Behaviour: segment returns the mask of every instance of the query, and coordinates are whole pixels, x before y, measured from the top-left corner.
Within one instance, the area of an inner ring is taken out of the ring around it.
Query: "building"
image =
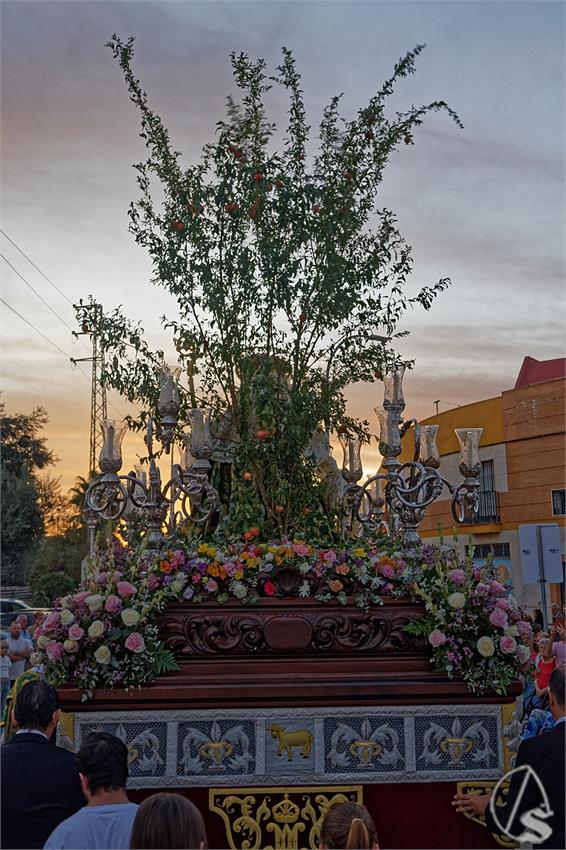
[[[426,419],[421,424],[439,424],[438,446],[441,457],[440,473],[452,484],[463,480],[459,470],[459,446],[454,428],[483,427],[479,451],[482,468],[480,478],[479,511],[472,525],[459,525],[455,532],[450,507],[450,496],[446,489],[438,500],[428,507],[420,528],[421,538],[438,539],[440,528],[447,538],[456,532],[463,547],[472,539],[476,560],[485,558],[491,551],[499,568],[499,577],[511,585],[518,600],[530,607],[541,607],[540,584],[524,584],[521,569],[518,529],[521,524],[554,523],[560,527],[562,562],[565,553],[564,533],[566,506],[565,471],[565,415],[566,357],[541,362],[527,356],[523,362],[515,386],[496,397],[455,408]],[[547,587],[547,603],[564,601],[564,582]],[[412,460],[412,446],[406,445],[399,460]]]

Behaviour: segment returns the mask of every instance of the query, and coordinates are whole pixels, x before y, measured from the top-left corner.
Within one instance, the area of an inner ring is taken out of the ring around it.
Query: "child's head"
[[[1,640],[0,643],[0,654],[4,657],[7,653],[9,648],[6,640]]]

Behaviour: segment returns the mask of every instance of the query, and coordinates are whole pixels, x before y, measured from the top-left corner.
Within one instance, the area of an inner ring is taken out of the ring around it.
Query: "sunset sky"
[[[233,90],[229,54],[234,50],[265,58],[271,71],[279,63],[281,45],[293,49],[303,81],[309,118],[315,129],[329,98],[341,91],[347,118],[368,101],[401,55],[418,43],[428,44],[417,63],[417,73],[400,83],[391,106],[401,109],[443,98],[458,112],[466,128],[460,131],[443,113],[431,116],[415,134],[415,146],[403,147],[388,166],[379,203],[397,211],[401,231],[414,250],[413,290],[449,275],[454,283],[429,312],[410,313],[404,325],[412,332],[399,351],[417,362],[406,382],[407,414],[422,417],[434,414],[434,399],[442,399],[441,409],[498,394],[513,385],[524,355],[542,359],[564,356],[564,4],[560,2],[257,2],[65,2],[2,1],[2,229],[68,297],[61,296],[3,235],[1,252],[58,315],[56,316],[2,259],[2,299],[57,345],[58,352],[2,303],[2,391],[8,410],[26,412],[39,403],[49,411],[48,441],[61,460],[56,469],[65,489],[88,470],[89,376],[71,368],[65,356],[89,356],[65,326],[75,327],[70,301],[94,295],[108,310],[120,304],[131,318],[143,322],[150,344],[173,351],[160,327],[160,315],[175,316],[173,298],[149,285],[149,259],[128,234],[127,207],[138,194],[131,164],[144,156],[137,115],[105,42],[113,34],[136,37],[135,71],[188,163],[194,161],[224,112],[225,96]],[[380,386],[351,388],[351,412],[374,420],[373,407],[381,401]],[[130,409],[116,394],[110,394],[110,415],[121,416]],[[131,466],[135,449],[134,438],[126,437],[126,458]],[[375,464],[375,448],[367,456],[368,468]]]

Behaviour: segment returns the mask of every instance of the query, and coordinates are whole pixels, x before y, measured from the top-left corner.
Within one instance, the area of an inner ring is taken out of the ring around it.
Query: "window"
[[[491,543],[489,544],[478,544],[474,546],[473,557],[485,559],[489,555],[493,555],[494,558],[510,558],[510,543]]]
[[[566,489],[561,489],[557,490],[551,490],[552,500],[552,510],[553,516],[564,516],[566,513]]]
[[[480,486],[478,495],[479,497],[479,509],[473,521],[476,524],[495,522],[499,522],[499,511],[498,498],[495,489],[494,466],[493,460],[487,460],[481,462],[481,469],[479,477]]]

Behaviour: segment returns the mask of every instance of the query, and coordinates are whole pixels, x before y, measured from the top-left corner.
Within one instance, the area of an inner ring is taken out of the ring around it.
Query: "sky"
[[[2,397],[9,411],[27,412],[39,404],[49,412],[48,443],[60,459],[55,471],[65,489],[87,471],[90,397],[89,362],[72,369],[67,357],[89,357],[85,342],[73,340],[74,316],[71,303],[92,294],[108,310],[120,304],[131,318],[143,322],[150,345],[173,352],[159,322],[162,315],[175,316],[175,303],[167,293],[149,285],[150,261],[128,233],[127,206],[138,196],[132,164],[144,157],[137,116],[105,41],[115,32],[123,39],[136,36],[135,70],[187,163],[194,162],[224,113],[225,95],[234,91],[228,54],[242,50],[276,68],[282,45],[293,50],[302,79],[309,119],[315,128],[330,97],[343,91],[344,114],[349,118],[370,99],[401,56],[419,42],[428,45],[417,61],[417,73],[401,82],[391,103],[394,110],[442,99],[457,111],[465,127],[461,131],[443,113],[432,115],[388,165],[377,203],[397,211],[401,232],[413,248],[412,291],[448,275],[453,286],[436,301],[430,312],[410,312],[402,326],[411,332],[398,349],[404,358],[415,358],[415,367],[406,380],[407,415],[421,418],[443,409],[496,395],[513,386],[524,355],[542,359],[564,356],[565,187],[564,183],[565,7],[562,2],[450,2],[330,2],[326,0],[262,2],[120,2],[5,0],[1,4],[2,229],[17,247],[1,234]],[[373,407],[381,402],[381,386],[357,385],[349,390],[350,412],[368,419],[377,431]],[[109,415],[120,417],[132,410],[118,395],[109,394]],[[127,435],[124,465],[132,464],[140,442]],[[376,467],[375,446],[365,455],[367,471]],[[22,249],[60,293],[17,249]]]

